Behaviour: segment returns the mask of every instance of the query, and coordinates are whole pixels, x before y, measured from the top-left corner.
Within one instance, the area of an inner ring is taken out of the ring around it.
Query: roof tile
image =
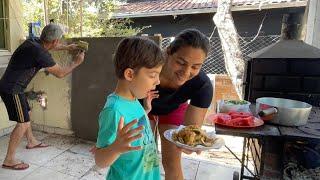
[[[174,12],[180,11],[208,9],[217,8],[217,4],[218,0],[160,0],[154,1],[149,1],[137,2],[124,4],[120,6],[119,11],[115,12],[115,16],[119,15],[123,16],[133,14],[139,14],[147,16],[153,13],[162,13],[175,11]],[[233,0],[233,7],[244,7],[249,8],[247,7],[253,6],[257,7],[262,3],[271,5],[279,4],[279,5],[283,4],[283,5],[296,2],[302,2],[306,4],[307,0]]]

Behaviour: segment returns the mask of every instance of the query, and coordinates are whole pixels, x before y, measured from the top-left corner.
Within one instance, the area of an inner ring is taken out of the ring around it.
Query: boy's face
[[[130,82],[130,89],[132,93],[136,98],[141,99],[146,97],[148,92],[155,89],[156,87],[156,85],[160,84],[159,75],[161,71],[162,67],[162,65],[152,68],[151,69],[143,67],[136,71],[133,77]]]

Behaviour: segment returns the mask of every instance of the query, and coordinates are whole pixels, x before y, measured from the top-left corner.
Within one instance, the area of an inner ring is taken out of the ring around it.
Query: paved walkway
[[[40,140],[52,146],[46,148],[29,150],[25,149],[26,143],[26,139],[21,143],[17,151],[17,157],[25,162],[30,163],[30,167],[26,170],[22,171],[13,171],[0,168],[0,179],[7,180],[52,180],[73,180],[77,179],[84,180],[103,180],[107,169],[99,170],[95,167],[94,159],[88,150],[93,146],[93,142],[84,141],[73,137],[50,134],[35,131],[34,135]],[[235,170],[239,171],[239,163],[227,152],[225,148],[220,149],[220,150],[205,152],[200,155],[184,155],[182,162],[185,179],[192,180],[211,180],[215,179],[220,180],[232,180],[232,175]],[[226,142],[230,142],[230,145],[237,153],[241,152],[242,143],[241,138],[225,137]],[[8,144],[9,136],[0,137],[0,162],[3,162]],[[164,174],[162,168],[162,175]]]

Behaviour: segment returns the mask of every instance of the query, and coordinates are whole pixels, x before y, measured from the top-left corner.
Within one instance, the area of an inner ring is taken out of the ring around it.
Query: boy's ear
[[[126,68],[128,69],[125,69],[124,74],[124,78],[129,81],[133,81],[132,80],[134,77],[134,70],[130,68]]]

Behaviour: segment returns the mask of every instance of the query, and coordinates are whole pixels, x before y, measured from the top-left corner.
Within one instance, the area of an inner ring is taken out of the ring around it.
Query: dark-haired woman
[[[208,77],[201,69],[209,51],[209,41],[207,37],[199,31],[195,29],[186,29],[178,34],[168,47],[166,50],[166,61],[162,69],[160,76],[160,85],[158,85],[156,89],[160,97],[153,99],[152,103],[144,103],[146,110],[148,110],[152,107],[151,111],[149,115],[151,122],[158,123],[159,130],[161,137],[161,141],[162,161],[165,172],[165,180],[182,180],[183,176],[181,164],[181,151],[178,147],[166,140],[163,136],[164,131],[169,129],[176,128],[180,125],[189,125],[193,124],[201,126],[205,117],[207,111],[212,99],[213,90],[211,82]]]

